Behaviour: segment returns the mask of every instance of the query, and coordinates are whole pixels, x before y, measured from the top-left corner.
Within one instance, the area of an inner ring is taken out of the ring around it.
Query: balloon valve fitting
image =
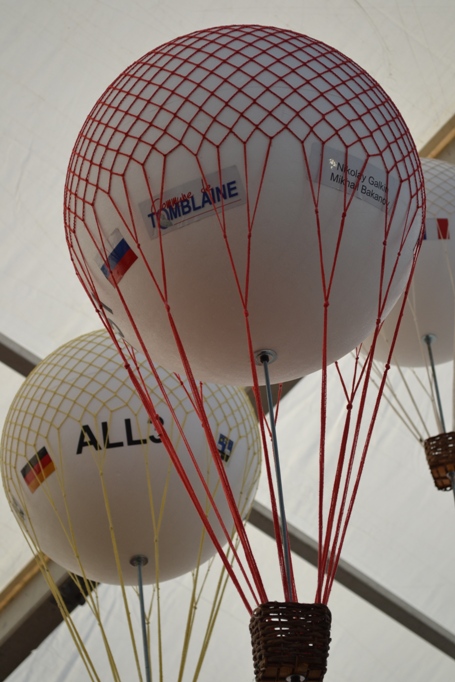
[[[428,345],[430,345],[435,341],[437,340],[437,336],[435,334],[429,333],[430,334],[425,334],[421,337],[424,342]]]
[[[139,555],[134,555],[130,560],[130,565],[131,565],[135,567],[140,566],[144,566],[148,564],[148,558],[144,555],[143,555],[137,554]]]
[[[265,349],[257,351],[254,353],[256,365],[261,366],[265,363],[271,364],[277,359],[278,355],[276,352],[270,349]]]

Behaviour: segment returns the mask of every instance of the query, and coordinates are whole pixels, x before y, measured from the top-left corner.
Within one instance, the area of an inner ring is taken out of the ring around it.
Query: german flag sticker
[[[45,447],[42,447],[27,463],[21,470],[21,473],[30,491],[34,493],[44,480],[55,471],[55,466],[50,456]]]

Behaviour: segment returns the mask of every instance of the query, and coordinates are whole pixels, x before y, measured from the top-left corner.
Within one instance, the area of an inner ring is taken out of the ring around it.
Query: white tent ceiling
[[[253,23],[286,27],[320,39],[356,60],[384,87],[402,113],[419,149],[453,160],[451,119],[455,114],[455,6],[447,0],[329,0],[271,1],[161,0],[0,0],[0,151],[1,243],[0,332],[41,358],[69,339],[101,326],[73,271],[63,235],[62,198],[67,162],[78,131],[96,99],[123,68],[154,47],[186,32],[220,24]],[[343,555],[350,563],[449,631],[455,634],[455,520],[452,495],[435,493],[419,446],[385,404],[379,421]],[[327,682],[446,681],[455,677],[455,661],[341,587],[336,585],[330,604],[334,620]],[[314,377],[307,377],[282,402],[279,424],[284,461],[283,475],[290,522],[311,535],[315,535],[315,511],[296,474],[303,457],[309,464],[317,453],[317,406],[311,395]],[[226,599],[200,680],[246,681],[253,679],[247,615],[232,589]],[[87,679],[64,628],[60,628],[8,678],[13,682],[40,679],[78,682]],[[0,592],[31,558],[3,495],[0,499]],[[23,378],[0,364],[0,422]],[[297,559],[298,582],[303,600],[313,599],[314,569]],[[268,576],[272,562],[272,542],[253,530],[262,571]],[[171,661],[175,652],[171,632],[164,644],[169,661],[166,682],[176,680]],[[258,501],[268,505],[265,483],[259,490]],[[88,624],[81,624],[93,642],[96,651],[96,637]],[[112,638],[118,638],[115,627],[121,616],[112,615]],[[125,651],[123,679],[128,681],[128,655]],[[450,401],[450,386],[443,395]]]

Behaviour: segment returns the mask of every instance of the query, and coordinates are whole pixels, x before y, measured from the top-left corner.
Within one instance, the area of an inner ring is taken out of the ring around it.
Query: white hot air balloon
[[[452,362],[452,367],[447,371],[452,372],[455,348],[455,166],[440,160],[422,158],[426,195],[426,212],[425,233],[405,306],[401,298],[385,320],[376,342],[375,360],[383,363],[388,361],[400,370],[399,381],[389,379],[386,392],[387,398],[411,432],[424,444],[427,461],[436,486],[440,490],[455,489],[455,434],[446,420],[448,411],[446,401],[441,395],[436,366]],[[436,436],[430,435],[432,430],[425,415],[432,407],[439,432]],[[397,334],[397,323],[403,307],[403,317]],[[391,355],[391,343],[396,335],[396,341]],[[364,345],[368,349],[371,342],[369,338]]]
[[[285,603],[270,602],[239,515],[236,526],[247,563],[252,598],[238,589],[252,617],[253,651],[256,679],[323,679],[330,637],[330,615],[327,604],[381,393],[377,394],[369,427],[362,432],[370,369],[360,373],[356,360],[352,378],[334,376],[345,397],[347,408],[328,512],[323,509],[328,384],[326,367],[351,351],[376,328],[406,288],[422,237],[424,202],[421,162],[406,124],[386,93],[357,63],[321,42],[287,29],[258,26],[222,26],[185,35],[152,50],[126,69],[104,92],[86,119],[74,146],[67,173],[64,211],[67,242],[77,274],[112,336],[123,337],[125,357],[139,392],[142,380],[128,359],[135,349],[142,350],[152,367],[154,362],[188,377],[193,401],[199,406],[198,381],[254,387],[258,404],[258,384],[280,383],[322,369],[320,405],[319,568],[315,604],[299,604],[293,582],[274,420],[266,421],[261,405],[257,405],[261,429],[272,436],[275,471],[274,479],[264,436],[266,465]],[[280,621],[271,639],[264,643],[261,626]],[[367,435],[355,475],[354,460],[361,432]]]

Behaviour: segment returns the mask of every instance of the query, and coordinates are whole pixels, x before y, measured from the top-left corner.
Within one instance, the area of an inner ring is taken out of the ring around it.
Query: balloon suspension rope
[[[140,555],[136,555],[131,558],[130,563],[133,566],[137,567],[138,573],[138,586],[140,603],[141,617],[142,633],[144,653],[145,669],[146,682],[152,682],[148,643],[147,638],[145,609],[142,573],[142,567],[148,563],[147,557]]]
[[[436,372],[434,360],[431,346],[436,337],[432,334],[428,334],[423,337],[423,341],[427,344],[429,356],[431,366],[433,379],[438,407],[439,415],[440,420],[442,429],[445,434],[446,430],[445,425],[443,414],[442,406]]]
[[[288,539],[287,525],[285,509],[279,456],[278,443],[274,414],[274,407],[268,365],[276,359],[276,352],[268,350],[263,350],[256,353],[257,364],[262,364],[264,371],[268,409],[270,417],[270,423],[275,470],[277,485],[277,490],[280,514],[281,541],[283,550],[286,579],[289,595],[293,594],[293,586],[289,544]]]

